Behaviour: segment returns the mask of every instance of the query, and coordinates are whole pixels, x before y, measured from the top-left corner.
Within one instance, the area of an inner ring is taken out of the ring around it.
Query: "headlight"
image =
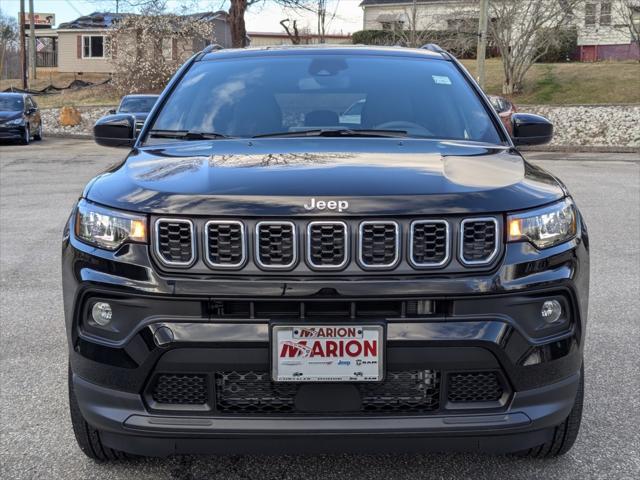
[[[76,215],[75,232],[77,237],[86,242],[105,249],[114,250],[126,242],[147,243],[147,220],[145,216],[136,215],[95,205],[81,199],[78,205]]]
[[[6,122],[5,121],[4,125],[9,126],[18,126],[23,124],[24,122],[23,118],[20,117]]]
[[[576,211],[573,203],[569,198],[547,207],[509,216],[507,224],[508,228],[507,237],[509,242],[530,241],[536,248],[541,249],[547,248],[569,240],[576,235]]]

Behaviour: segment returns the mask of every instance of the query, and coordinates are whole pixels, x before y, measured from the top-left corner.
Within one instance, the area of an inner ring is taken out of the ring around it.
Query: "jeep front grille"
[[[486,218],[474,218],[466,219],[461,222],[461,227],[460,256],[463,263],[467,265],[480,265],[490,263],[495,257],[498,251],[498,224],[495,218],[488,217]]]
[[[162,374],[157,376],[152,392],[152,397],[154,401],[160,404],[183,405],[202,405],[206,404],[208,397],[207,380],[207,376],[195,374]]]
[[[317,221],[315,222],[310,222],[307,229],[307,257],[309,265],[313,268],[322,269],[339,269],[345,266],[348,260],[348,228],[345,222],[331,222]]]
[[[206,260],[209,266],[213,268],[236,268],[240,267],[244,264],[246,257],[245,236],[244,225],[238,221],[223,221],[213,220],[207,222],[205,226],[205,238]]]
[[[282,221],[278,222],[259,222],[256,226],[256,261],[261,268],[268,269],[288,269],[294,266],[297,260],[297,241],[295,225],[291,222]]]
[[[393,268],[397,263],[400,255],[399,226],[396,222],[382,221],[377,222],[371,221],[367,221],[360,224],[359,248],[360,262],[364,268]]]
[[[449,260],[449,224],[444,220],[419,220],[412,222],[409,242],[410,248],[410,260],[413,265],[417,267],[436,267],[444,265]]]
[[[452,215],[446,218],[409,218],[372,220],[347,218],[341,220],[316,218],[275,219],[229,218],[222,219],[202,218],[152,218],[152,256],[164,268],[179,273],[188,269],[190,274],[206,274],[214,270],[227,270],[227,274],[240,275],[281,275],[286,272],[310,276],[372,275],[393,274],[403,275],[422,274],[438,271],[449,273],[463,273],[471,268],[491,268],[501,252],[502,224],[500,217],[466,218]]]
[[[163,218],[156,220],[156,252],[159,257],[161,262],[170,266],[188,266],[192,264],[195,259],[195,239],[193,223],[189,220],[168,219]]]

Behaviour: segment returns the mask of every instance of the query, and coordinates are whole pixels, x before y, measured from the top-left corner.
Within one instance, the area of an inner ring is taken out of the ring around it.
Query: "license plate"
[[[383,380],[383,360],[384,344],[383,325],[304,325],[275,325],[272,330],[272,379],[277,382],[374,382]]]

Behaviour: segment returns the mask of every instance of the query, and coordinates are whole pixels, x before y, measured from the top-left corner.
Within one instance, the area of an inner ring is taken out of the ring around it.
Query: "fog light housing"
[[[112,318],[112,309],[109,303],[103,302],[96,302],[93,306],[91,311],[91,315],[94,322],[100,326],[107,326],[111,322]]]
[[[546,323],[551,324],[558,322],[561,318],[562,314],[562,307],[561,303],[557,300],[547,300],[542,304],[541,313],[541,317]]]

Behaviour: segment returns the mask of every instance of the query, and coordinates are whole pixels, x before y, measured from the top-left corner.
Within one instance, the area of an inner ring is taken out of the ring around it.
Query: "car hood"
[[[7,121],[13,120],[17,118],[21,118],[22,117],[22,113],[18,111],[19,112],[13,111],[0,111],[0,123]]]
[[[255,139],[176,142],[134,149],[127,159],[94,179],[85,190],[85,197],[94,202],[131,211],[163,214],[273,216],[316,214],[336,216],[336,211],[304,209],[312,200],[347,200],[350,206],[339,215],[430,215],[452,213],[513,211],[541,205],[562,198],[566,193],[562,185],[549,173],[524,161],[518,152],[511,148],[474,143],[404,139],[354,138],[340,139],[318,138]]]

